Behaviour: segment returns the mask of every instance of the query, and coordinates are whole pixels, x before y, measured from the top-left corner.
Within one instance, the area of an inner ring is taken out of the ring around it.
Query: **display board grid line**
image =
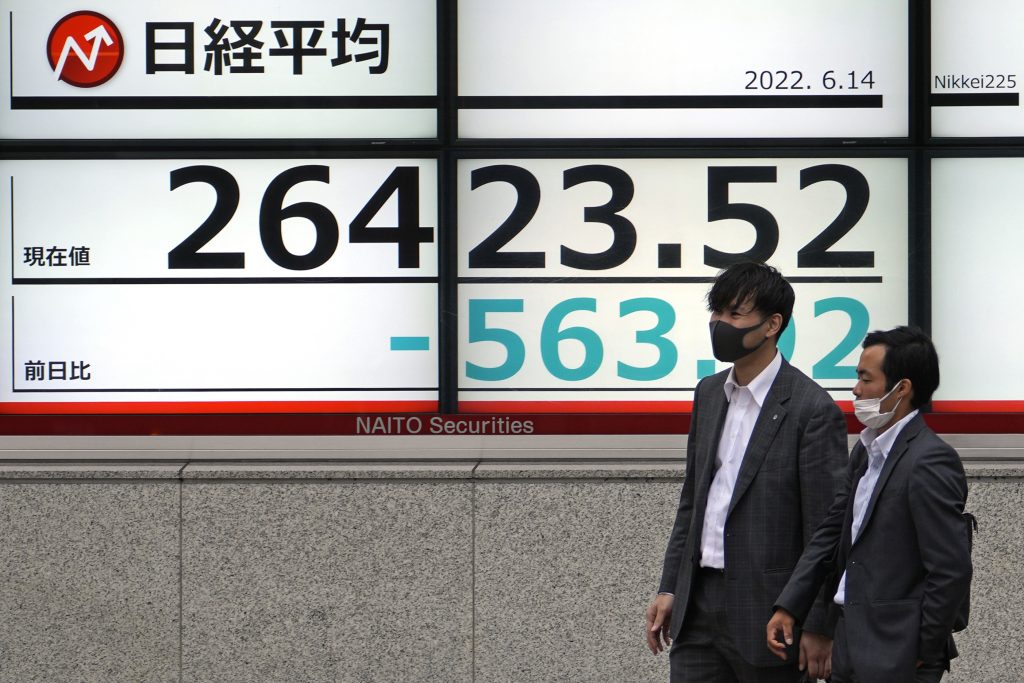
[[[13,60],[14,56],[13,47],[13,9],[9,13],[9,38],[8,42],[9,46],[9,66],[10,100],[13,110],[13,97],[14,89],[13,76],[14,72],[13,67]]]
[[[984,107],[1019,107],[1019,93],[987,93],[932,93],[929,98],[929,102],[932,107],[957,107],[961,106]]]
[[[12,294],[11,301],[11,375],[11,389],[13,393],[15,390],[15,378],[16,364],[15,341],[15,298]]]
[[[219,388],[106,388],[84,389],[55,389],[51,388],[31,389],[25,389],[13,388],[14,393],[24,394],[41,393],[45,394],[56,393],[80,393],[84,394],[93,393],[199,393],[232,392],[378,392],[437,391],[438,387],[320,387],[310,388],[306,387],[284,388],[279,387]],[[12,384],[14,375],[13,370],[14,359],[12,357]]]
[[[459,109],[780,109],[798,109],[883,108],[883,95],[846,94],[842,95],[697,95],[675,96],[666,95],[636,96],[460,96],[457,100]]]
[[[552,284],[556,283],[573,284],[712,284],[715,280],[715,276],[646,277],[640,276],[635,277],[615,276],[602,277],[574,276],[559,277],[555,276],[466,276],[458,278],[458,284]],[[790,276],[786,278],[788,282],[802,284],[841,283],[883,283],[883,276]]]
[[[908,33],[907,78],[910,86],[908,104],[908,132],[911,140],[916,144],[922,144],[930,134],[930,110],[928,98],[930,75],[930,10],[929,3],[910,2],[908,9]]]
[[[458,291],[456,278],[458,258],[457,233],[457,192],[442,193],[442,187],[456,187],[456,163],[450,151],[439,155],[439,177],[443,181],[438,184],[439,213],[445,225],[451,226],[448,230],[438,230],[438,266],[440,278],[438,286],[438,342],[440,355],[438,361],[441,406],[447,412],[457,412],[458,354]]]
[[[524,391],[537,392],[571,392],[575,393],[598,392],[693,392],[695,387],[586,387],[466,387],[460,387],[459,392],[464,393],[512,393]]]
[[[576,393],[599,392],[642,392],[646,393],[653,392],[692,392],[697,389],[693,387],[634,387],[630,388],[618,387],[491,387],[484,388],[474,387],[469,388],[463,387],[458,388],[460,393],[475,393],[479,394],[496,393],[535,392],[567,392]],[[823,387],[824,391],[845,392],[852,392],[853,387]]]
[[[60,285],[208,285],[224,284],[229,285],[271,284],[436,284],[440,279],[436,276],[367,276],[363,277],[194,277],[168,278],[163,277],[145,278],[12,278],[12,285],[41,285],[45,286]]]
[[[10,207],[11,241],[11,271],[12,285],[14,281],[15,255],[14,218],[15,213],[14,208],[15,197],[14,196],[14,178],[12,173],[10,180],[10,198],[9,203]]]
[[[114,96],[38,97],[14,96],[12,87],[11,110],[218,110],[255,109],[259,110],[288,109],[416,109],[433,110],[437,108],[437,96],[188,96]]]
[[[908,276],[908,323],[917,326],[931,334],[931,207],[931,162],[924,153],[918,153],[913,158],[908,170],[910,174],[909,191],[910,222],[908,232],[907,272]]]

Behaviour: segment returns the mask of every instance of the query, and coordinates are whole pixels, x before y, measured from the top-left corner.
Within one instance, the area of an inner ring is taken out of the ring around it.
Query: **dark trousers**
[[[872,683],[859,678],[853,668],[848,655],[849,651],[846,630],[846,621],[841,615],[835,629],[832,657],[832,683]],[[942,665],[924,665],[916,670],[914,680],[906,683],[939,683],[945,671]]]
[[[748,663],[738,651],[729,627],[725,606],[725,578],[723,572],[701,569],[696,578],[693,593],[681,632],[670,649],[670,683],[794,683],[801,680],[802,675],[794,658],[773,667],[756,667]]]

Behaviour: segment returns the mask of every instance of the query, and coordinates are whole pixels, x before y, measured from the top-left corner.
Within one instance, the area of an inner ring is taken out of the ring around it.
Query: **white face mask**
[[[865,426],[876,430],[885,427],[892,419],[903,397],[899,398],[893,410],[883,413],[880,412],[881,403],[897,389],[900,383],[898,382],[893,388],[881,398],[859,399],[853,401],[854,410],[856,418]]]

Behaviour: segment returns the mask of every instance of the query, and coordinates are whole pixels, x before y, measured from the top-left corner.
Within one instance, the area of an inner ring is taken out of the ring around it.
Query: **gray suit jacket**
[[[858,539],[850,543],[855,486],[867,467],[867,451],[860,442],[854,447],[845,480],[825,520],[815,534],[792,577],[776,603],[799,619],[819,608],[813,605],[824,581],[826,599],[831,602],[844,569],[847,573],[845,608],[847,657],[860,679],[877,683],[912,681],[917,660],[947,664],[956,653],[951,634],[954,618],[969,589],[972,571],[966,524],[962,516],[967,494],[966,478],[958,453],[930,430],[919,414],[904,427],[889,453],[869,502]]]
[[[841,412],[827,393],[801,372],[784,361],[759,413],[738,476],[725,525],[726,586],[728,619],[734,640],[746,660],[756,666],[772,666],[782,663],[770,653],[765,642],[765,627],[777,598],[819,522],[823,519],[835,494],[835,484],[846,466],[846,424]],[[696,390],[687,450],[686,473],[677,513],[666,553],[659,591],[675,594],[670,636],[676,639],[686,618],[695,573],[699,566],[703,520],[722,427],[728,404],[723,389],[728,370],[702,380]],[[804,627],[811,632],[826,633],[826,613],[823,606],[810,614]]]

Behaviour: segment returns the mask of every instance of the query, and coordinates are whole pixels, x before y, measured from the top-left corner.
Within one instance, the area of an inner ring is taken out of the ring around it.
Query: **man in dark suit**
[[[825,635],[825,609],[815,610],[803,625],[803,635],[789,662],[778,662],[764,646],[764,621],[818,523],[822,520],[835,493],[835,477],[846,463],[846,425],[841,412],[825,391],[783,359],[776,346],[791,317],[795,293],[777,270],[764,264],[746,263],[730,267],[718,276],[708,295],[713,352],[719,360],[734,363],[731,369],[701,380],[696,389],[687,448],[686,475],[665,558],[659,593],[646,612],[647,646],[656,654],[670,645],[671,682],[766,683],[798,681],[804,669],[812,676],[826,675],[831,642]]]
[[[966,477],[957,452],[928,429],[917,410],[929,401],[939,382],[938,358],[932,342],[921,330],[903,327],[867,335],[858,366],[854,407],[858,418],[866,426],[852,452],[845,482],[776,603],[777,609],[767,626],[768,646],[782,658],[792,630],[812,610],[822,582],[826,584],[826,596],[836,607],[835,643],[832,662],[834,683],[933,683],[939,681],[956,652],[951,633],[958,612],[968,594],[972,572],[966,521],[962,515],[967,495]]]

